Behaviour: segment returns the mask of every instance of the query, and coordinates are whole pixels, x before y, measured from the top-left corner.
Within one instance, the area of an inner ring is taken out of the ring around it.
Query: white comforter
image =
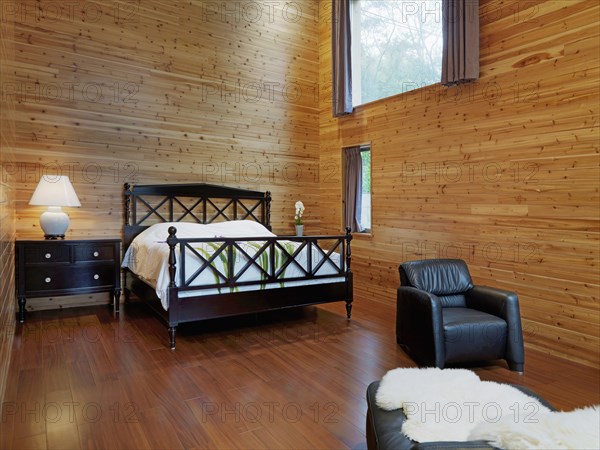
[[[168,262],[169,248],[166,242],[169,226],[177,227],[177,237],[181,239],[190,238],[202,238],[237,237],[241,238],[256,237],[256,241],[244,242],[240,245],[249,256],[253,256],[265,241],[260,241],[260,237],[272,237],[276,236],[259,223],[248,220],[239,220],[205,225],[201,224],[180,222],[155,224],[141,233],[135,238],[125,254],[122,266],[127,268],[154,287],[164,308],[168,310],[168,297],[167,292],[169,281]],[[304,272],[293,262],[286,269],[281,283],[261,284],[261,272],[254,264],[240,277],[239,281],[256,281],[257,285],[236,287],[236,291],[260,289],[301,284],[313,284],[339,281],[344,278],[325,279],[308,281],[282,282],[286,279],[304,276]],[[315,275],[325,275],[338,273],[340,262],[339,254],[333,253],[328,261],[320,267]],[[192,287],[216,283],[219,279],[207,266],[192,283]],[[186,252],[186,277],[190,277],[204,263],[187,248]],[[220,243],[215,244],[194,242],[189,244],[199,253],[208,260]],[[226,257],[224,252],[211,264],[222,273],[226,273]],[[235,257],[234,273],[246,265],[248,258],[238,251]],[[223,292],[229,292],[229,288],[195,290],[192,295],[208,295]],[[299,246],[300,242],[279,241],[290,254]],[[303,249],[296,259],[305,270],[308,264],[307,259],[307,250]],[[324,258],[318,250],[313,248],[312,255],[313,268]],[[258,259],[264,269],[270,271],[267,251]],[[281,259],[283,252],[276,252],[276,270],[280,267],[277,261]],[[179,247],[176,252],[178,271],[181,266]],[[179,285],[179,272],[176,277],[176,284]]]

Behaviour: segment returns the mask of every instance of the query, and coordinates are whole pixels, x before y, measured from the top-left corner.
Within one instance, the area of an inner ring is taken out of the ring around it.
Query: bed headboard
[[[124,229],[124,251],[128,248],[132,240],[141,232],[154,223],[171,222],[190,222],[206,224],[214,222],[245,219],[254,220],[271,230],[270,219],[270,207],[271,195],[269,191],[265,192],[255,191],[201,183],[197,184],[175,184],[133,185],[126,182],[124,189],[125,224]]]

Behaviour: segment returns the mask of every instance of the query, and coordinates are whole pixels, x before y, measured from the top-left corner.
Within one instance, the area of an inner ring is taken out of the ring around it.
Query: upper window
[[[353,106],[359,105],[440,82],[443,41],[442,30],[442,0],[352,0],[352,100]]]

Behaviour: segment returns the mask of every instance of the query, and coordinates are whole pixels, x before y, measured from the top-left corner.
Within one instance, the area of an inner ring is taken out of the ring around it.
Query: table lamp
[[[65,233],[69,226],[69,217],[61,208],[62,206],[75,207],[81,206],[80,202],[70,181],[68,176],[43,176],[40,180],[31,198],[29,205],[35,205],[48,206],[48,210],[43,213],[40,217],[40,225],[45,234],[43,235],[47,239],[64,239]]]

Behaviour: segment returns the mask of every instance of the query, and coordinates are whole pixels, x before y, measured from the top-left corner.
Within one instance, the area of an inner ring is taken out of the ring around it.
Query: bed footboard
[[[345,235],[334,236],[215,238],[178,239],[176,227],[170,227],[167,242],[169,249],[169,273],[170,279],[168,292],[169,302],[168,317],[171,349],[175,347],[175,331],[178,324],[193,321],[338,301],[345,301],[347,318],[351,317],[353,297],[350,244],[352,237],[348,228]],[[207,272],[214,280],[213,284],[203,282],[201,286],[193,286],[197,279]],[[186,259],[190,253],[199,261],[199,267],[190,268],[186,266]],[[260,274],[260,280],[244,280],[244,276],[251,268]],[[295,271],[293,276],[286,276],[286,271],[293,267]],[[203,246],[211,249],[210,254],[204,250]]]

